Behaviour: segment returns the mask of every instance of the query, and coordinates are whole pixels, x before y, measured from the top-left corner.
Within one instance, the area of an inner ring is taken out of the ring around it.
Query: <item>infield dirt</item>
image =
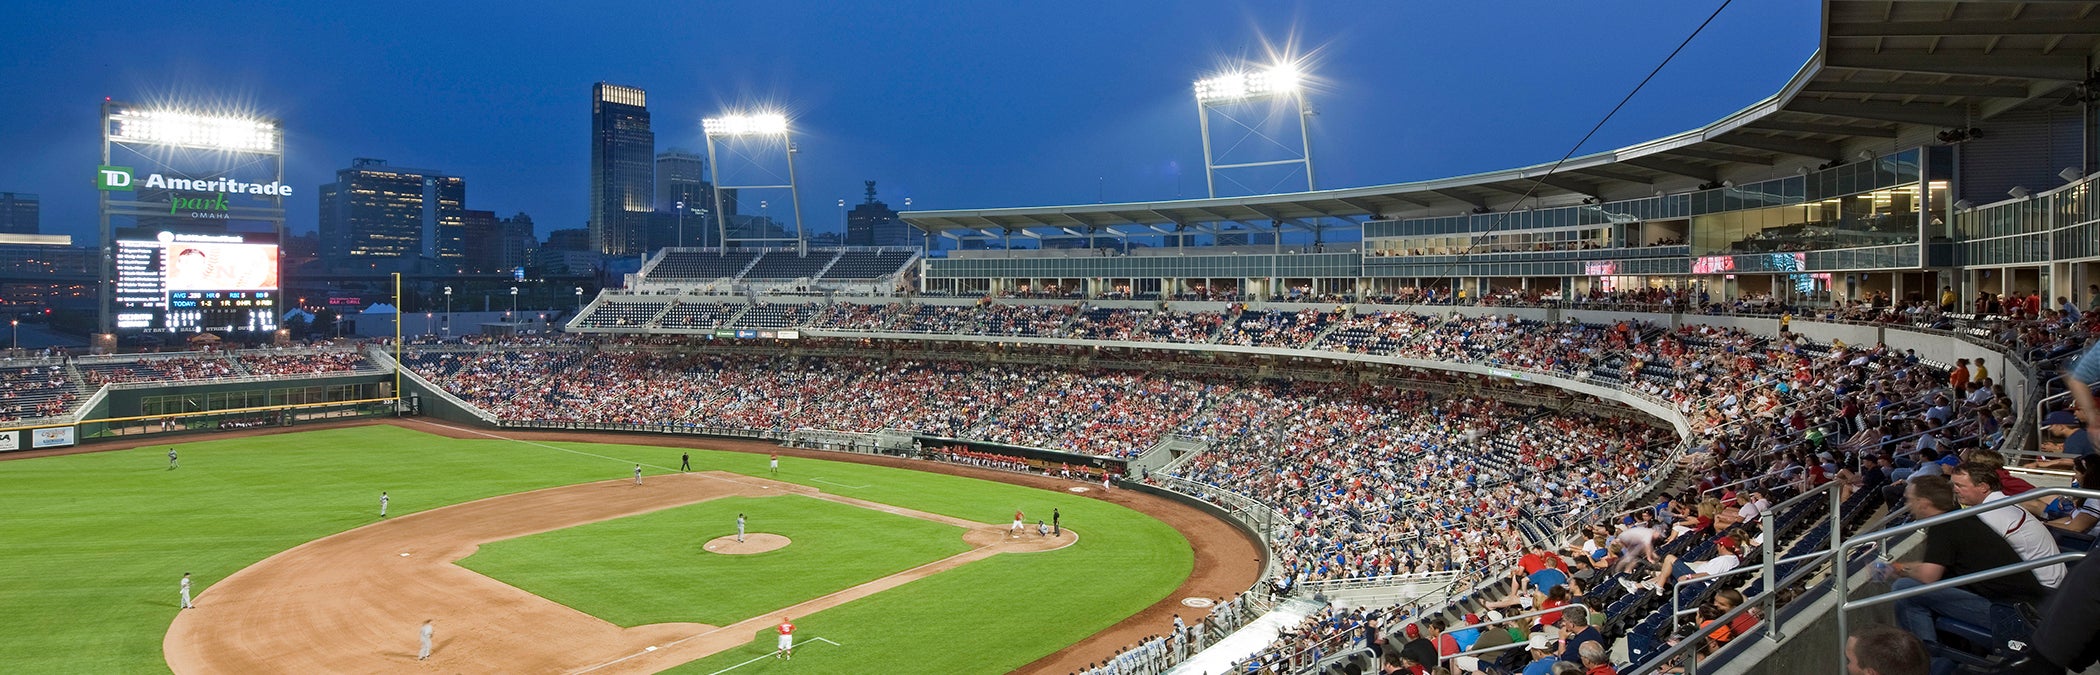
[[[163,643],[168,665],[177,673],[388,671],[415,663],[415,630],[425,618],[437,620],[432,666],[495,672],[654,672],[747,643],[772,618],[765,615],[727,626],[664,623],[625,629],[454,565],[484,543],[731,496],[805,495],[967,527],[971,551],[783,609],[800,617],[998,553],[1049,549],[1072,540],[1007,539],[1004,525],[977,523],[823,493],[813,488],[729,473],[704,472],[650,476],[642,488],[625,479],[506,495],[422,512],[316,540],[271,557],[215,584],[175,620]],[[1023,673],[1068,673],[1164,630],[1185,597],[1225,598],[1253,584],[1259,573],[1259,553],[1240,531],[1191,506],[1135,491],[1092,489],[1086,495],[1131,507],[1169,524],[1189,539],[1197,555],[1192,576],[1165,599],[1108,629],[1019,669]],[[501,436],[521,440],[619,443],[730,450],[894,466],[1063,491],[1076,483],[1057,479],[897,458],[787,449],[761,442],[648,435],[504,431]],[[459,438],[490,438],[490,432],[419,421],[386,421],[416,430]]]

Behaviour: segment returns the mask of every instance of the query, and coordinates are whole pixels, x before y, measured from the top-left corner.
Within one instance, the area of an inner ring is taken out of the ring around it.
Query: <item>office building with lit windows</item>
[[[590,164],[590,205],[588,225],[594,250],[602,254],[616,256],[638,255],[645,244],[642,240],[655,205],[654,185],[654,138],[646,105],[646,93],[642,89],[601,82],[593,86]]]
[[[38,195],[25,193],[0,192],[0,234],[40,234],[40,200]]]
[[[319,186],[319,230],[322,254],[335,266],[358,269],[455,271],[466,262],[464,207],[466,188],[463,178],[432,170],[389,166],[385,160],[360,158],[337,173],[337,182]]]

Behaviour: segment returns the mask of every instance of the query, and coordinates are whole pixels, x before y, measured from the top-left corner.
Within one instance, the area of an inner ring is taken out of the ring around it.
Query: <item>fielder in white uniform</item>
[[[170,463],[169,469],[172,470],[178,468],[178,455],[176,449],[171,447],[168,452],[168,456]]]
[[[744,542],[745,530],[745,518],[744,514],[739,513],[737,517],[737,536],[736,541],[740,543]]]
[[[634,469],[634,477],[635,485],[640,486],[642,483],[642,469],[641,465],[637,464]]]
[[[180,580],[180,600],[182,609],[187,609],[195,607],[191,601],[191,584],[190,573],[186,572]]]
[[[433,620],[427,618],[420,630],[420,647],[418,656],[418,660],[427,660],[432,650],[432,643],[434,632]]]
[[[379,502],[380,506],[379,511],[379,515],[382,519],[386,517],[389,503],[389,498],[387,492],[383,491]]]

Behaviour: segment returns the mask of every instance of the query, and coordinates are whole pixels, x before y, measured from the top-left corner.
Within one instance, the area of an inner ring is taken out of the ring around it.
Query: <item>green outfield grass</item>
[[[375,522],[378,492],[389,490],[395,515],[532,489],[630,476],[633,463],[675,467],[680,449],[618,444],[558,443],[539,445],[501,440],[456,440],[383,426],[179,444],[183,468],[167,471],[166,446],[0,463],[0,604],[9,619],[0,623],[0,660],[10,672],[166,672],[160,645],[176,609],[177,578],[190,571],[206,603],[210,584],[270,555],[317,538]],[[1033,518],[1055,506],[1082,536],[1079,544],[1058,551],[993,557],[809,617],[796,617],[801,633],[847,645],[814,644],[792,662],[796,672],[983,672],[1008,670],[1083,638],[1166,596],[1191,571],[1193,556],[1185,539],[1164,524],[1124,507],[1066,494],[886,467],[785,458],[779,479],[849,496],[983,522],[999,522],[1021,507]],[[767,476],[765,455],[691,451],[695,467]],[[762,642],[687,666],[681,672],[710,673],[771,649],[769,635]],[[629,590],[615,589],[573,602],[615,608]],[[734,671],[740,675],[775,668],[768,660]],[[627,602],[637,618],[659,609]],[[774,555],[789,557],[804,543],[801,539]],[[642,437],[609,435],[606,440],[635,440]]]
[[[621,626],[682,622],[727,625],[970,550],[962,539],[964,528],[802,496],[786,495],[775,497],[732,497],[483,545],[460,565]],[[793,542],[783,549],[750,555],[721,555],[702,550],[707,540],[735,534],[735,517],[746,514],[749,530],[786,536]]]

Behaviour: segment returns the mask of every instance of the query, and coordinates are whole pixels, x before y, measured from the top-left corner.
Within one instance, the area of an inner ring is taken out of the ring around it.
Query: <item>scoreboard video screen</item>
[[[116,328],[149,332],[240,331],[276,331],[280,288],[280,249],[274,235],[265,233],[186,233],[161,230],[132,229],[119,231],[115,241]]]

